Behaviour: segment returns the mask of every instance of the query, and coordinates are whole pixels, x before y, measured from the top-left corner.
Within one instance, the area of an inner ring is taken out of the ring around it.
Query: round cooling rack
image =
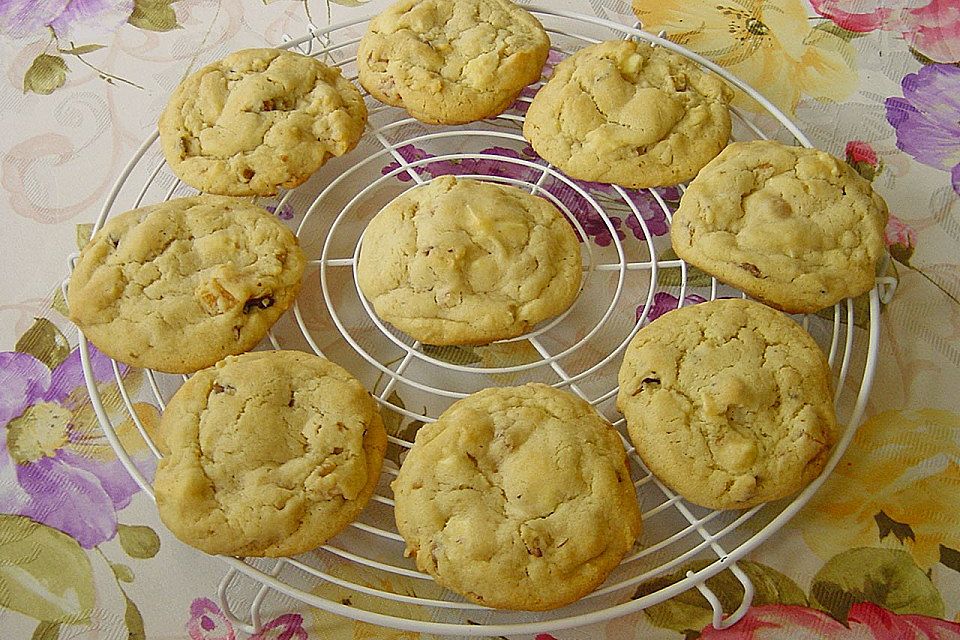
[[[703,300],[743,295],[683,263],[669,249],[668,224],[683,187],[637,191],[573,180],[536,156],[519,132],[535,87],[528,88],[513,107],[498,117],[460,127],[428,127],[366,96],[371,118],[358,149],[325,165],[307,184],[263,203],[285,219],[299,218],[297,234],[310,262],[294,312],[281,319],[261,348],[296,348],[327,356],[356,374],[381,404],[391,437],[378,492],[358,520],[320,549],[294,558],[262,559],[222,558],[230,567],[219,589],[223,610],[242,630],[257,631],[265,608],[290,605],[289,598],[357,620],[411,631],[468,636],[491,636],[549,631],[600,622],[649,607],[691,588],[698,588],[714,608],[714,627],[730,626],[742,617],[750,603],[754,587],[735,562],[774,533],[804,505],[834,468],[858,426],[872,382],[878,349],[880,303],[892,293],[893,283],[880,279],[863,304],[848,299],[825,313],[797,318],[825,350],[835,375],[837,414],[846,429],[822,475],[796,497],[742,511],[713,511],[687,503],[651,476],[625,438],[645,529],[637,546],[598,590],[566,608],[536,613],[494,610],[473,604],[437,585],[403,556],[404,544],[394,525],[390,485],[419,425],[432,421],[453,401],[486,387],[539,381],[578,394],[607,416],[622,433],[624,422],[614,409],[617,374],[623,350],[639,328],[668,309]],[[521,187],[550,200],[569,218],[581,240],[584,274],[580,296],[567,312],[521,337],[482,347],[434,347],[414,341],[378,319],[356,284],[356,264],[366,222],[387,202],[404,191],[450,173]],[[553,46],[548,65],[586,45],[607,39],[637,38],[685,55],[751,97],[766,111],[754,122],[733,108],[735,140],[776,137],[808,147],[812,145],[794,123],[756,91],[721,68],[661,37],[602,19],[545,8],[530,8],[549,31]],[[112,189],[94,229],[99,229],[109,216],[134,207],[194,193],[175,178],[164,162],[155,133],[140,147]],[[119,411],[108,409],[92,371],[87,343],[80,337],[81,357],[92,405],[116,453],[147,494],[153,496],[152,484],[114,431],[114,423],[131,418],[154,457],[162,455],[133,409],[135,390],[128,390],[118,365],[113,367],[122,402]],[[356,49],[367,19],[309,31],[283,45],[341,68],[345,76],[356,81]],[[743,584],[744,598],[737,610],[725,613],[704,581],[727,569]],[[145,371],[146,393],[162,408],[185,377]]]

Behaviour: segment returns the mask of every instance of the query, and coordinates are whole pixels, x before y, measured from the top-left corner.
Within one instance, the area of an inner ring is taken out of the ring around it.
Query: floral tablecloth
[[[893,213],[886,235],[900,287],[883,310],[878,374],[864,423],[834,474],[801,514],[742,564],[759,589],[746,619],[729,630],[712,629],[708,604],[696,591],[604,625],[538,635],[537,640],[588,638],[960,638],[960,192],[960,3],[953,0],[739,0],[647,0],[639,3],[639,16],[647,28],[712,58],[752,84],[797,120],[816,145],[846,159],[886,198]],[[1,638],[155,638],[230,639],[243,636],[218,605],[215,591],[226,567],[178,543],[160,525],[153,505],[121,467],[103,436],[86,396],[74,331],[66,319],[60,284],[68,272],[67,257],[81,243],[122,166],[152,128],[169,92],[188,71],[233,49],[279,44],[286,35],[302,35],[308,22],[318,25],[379,11],[383,0],[236,2],[149,0],[1,0],[0,5],[0,113],[0,192],[2,277],[0,303],[0,631]],[[289,603],[289,610],[271,611],[257,638],[417,638],[418,634],[381,629]],[[554,5],[631,24],[636,18],[624,0],[565,0]],[[710,583],[729,610],[741,599],[735,582],[720,575]],[[158,421],[158,406],[139,401],[136,414],[149,427]],[[95,374],[112,380],[109,362],[94,354]],[[102,389],[109,408],[118,391],[106,381]],[[127,386],[143,385],[142,373],[127,371]],[[129,418],[117,429],[132,432]]]

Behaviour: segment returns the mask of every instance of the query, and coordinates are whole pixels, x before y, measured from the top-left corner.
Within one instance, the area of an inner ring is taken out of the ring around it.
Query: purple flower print
[[[891,97],[885,101],[887,121],[896,129],[897,146],[920,162],[936,168],[951,172],[953,190],[960,194],[960,68],[951,65],[935,64],[922,67],[917,73],[905,75],[901,83],[904,97]]]
[[[411,163],[421,160],[434,157],[433,155],[414,145],[410,144],[397,148],[397,152],[407,163]],[[381,170],[382,175],[386,175],[397,169],[401,166],[399,162],[395,161],[387,164]],[[406,182],[413,180],[408,172],[403,171],[394,176],[399,180]],[[429,165],[425,166],[419,166],[414,170],[420,175],[426,177],[430,175],[428,171]]]
[[[186,625],[190,640],[235,640],[236,634],[232,624],[218,605],[208,598],[198,598],[193,601],[190,607],[190,619]],[[289,613],[278,616],[264,625],[250,640],[308,640],[308,635],[303,626],[303,619],[300,614]]]
[[[647,317],[648,322],[651,322],[668,312],[677,309],[679,305],[679,301],[677,297],[665,292],[658,292],[655,295]],[[690,305],[705,302],[707,298],[694,294],[689,294],[684,299],[684,305]],[[636,320],[639,321],[645,305],[641,304],[636,308]]]
[[[463,174],[474,174],[510,178],[531,183],[535,183],[541,176],[542,172],[540,169],[485,157],[477,159],[465,159],[459,162]],[[481,154],[486,156],[490,155],[523,160],[534,163],[538,158],[529,146],[520,151],[502,147],[491,147],[482,150]]]
[[[628,197],[637,209],[651,235],[656,236],[665,235],[669,229],[666,215],[659,203],[649,191],[624,190]],[[644,234],[640,223],[633,214],[626,217],[626,223],[637,239],[644,239]]]
[[[86,549],[114,537],[117,529],[117,511],[127,506],[139,488],[117,459],[110,455],[108,445],[98,442],[95,420],[77,420],[82,402],[84,381],[78,349],[74,351],[52,371],[30,354],[11,352],[0,353],[0,498],[0,512],[22,515],[66,533],[77,540]],[[91,362],[96,380],[103,381],[114,378],[110,360],[91,346]]]
[[[295,214],[292,206],[288,203],[285,203],[278,208],[277,205],[268,205],[264,207],[268,211],[275,214],[279,219],[287,221],[293,219]]]
[[[511,106],[509,110],[526,114],[532,100],[540,87],[528,86],[521,91],[520,96]],[[548,57],[541,74],[545,81],[552,76],[554,67],[568,55],[565,53],[552,49],[548,52]]]
[[[546,79],[552,76],[553,70],[562,60],[566,58],[568,54],[564,52],[551,48],[549,51],[547,59],[542,74]]]
[[[540,168],[498,160],[492,156],[518,159],[542,166],[544,161],[528,146],[518,150],[501,147],[484,148],[480,153],[488,157],[431,162],[416,168],[417,173],[425,178],[447,175],[482,175],[509,178],[532,184],[539,183],[542,190],[549,193],[573,214],[589,237],[599,246],[610,246],[615,232],[620,240],[625,240],[624,219],[618,216],[609,216],[610,227],[586,197],[570,184],[551,175],[542,180],[542,172]],[[666,216],[659,204],[648,191],[625,190],[626,196],[636,207],[651,234],[658,237],[668,231]],[[626,226],[638,240],[644,238],[641,224],[623,202],[613,185],[595,182],[572,181],[575,185],[598,200],[606,200],[607,204],[599,203],[605,207],[612,201],[617,202],[626,219]],[[408,162],[436,157],[415,145],[406,145],[397,149],[401,156]],[[661,190],[661,194],[668,203],[679,199],[679,192],[674,188]],[[386,175],[400,166],[396,161],[383,166],[382,173]],[[396,174],[397,179],[406,182],[412,179],[407,171]]]
[[[0,4],[0,31],[15,39],[34,36],[49,26],[63,43],[92,43],[98,38],[111,33],[127,22],[134,9],[134,0],[3,0]]]

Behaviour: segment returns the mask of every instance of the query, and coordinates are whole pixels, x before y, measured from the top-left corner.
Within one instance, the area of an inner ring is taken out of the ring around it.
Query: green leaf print
[[[866,35],[866,33],[850,31],[841,27],[831,20],[825,20],[815,27],[814,30],[828,33],[841,39],[847,42],[860,38]]]
[[[914,562],[909,554],[903,550],[879,548],[854,548],[836,555],[823,566],[813,579],[810,594],[813,603],[840,621],[845,623],[851,605],[861,602],[871,602],[899,614],[916,614],[937,617],[944,616],[944,603],[938,591],[929,578]]]
[[[889,517],[885,512],[881,510],[874,517],[878,527],[879,539],[882,540],[892,533],[900,543],[904,543],[908,539],[916,541],[915,534],[910,525],[898,522]]]
[[[15,346],[16,351],[30,354],[53,370],[69,356],[71,350],[69,342],[58,328],[50,321],[44,318],[35,318],[34,324],[20,337]]]
[[[180,27],[175,13],[171,5],[176,0],[135,0],[133,12],[128,19],[129,23],[141,29],[160,32],[169,31]]]
[[[37,626],[32,635],[30,640],[58,640],[60,629],[60,624],[43,621],[41,621]]]
[[[117,528],[120,544],[126,554],[132,558],[141,559],[148,559],[153,557],[158,553],[160,545],[160,539],[154,530],[147,526],[118,524]]]
[[[53,299],[51,305],[53,309],[65,317],[69,317],[69,310],[64,296],[61,289],[57,287],[54,292]]]
[[[445,362],[458,365],[467,365],[476,363],[481,361],[480,357],[473,348],[462,346],[441,346],[429,345],[423,344],[422,351],[426,355]]]
[[[128,597],[124,594],[126,599],[125,620],[128,632],[128,640],[146,640],[143,618],[136,604]]]
[[[385,429],[389,435],[395,436],[399,436],[401,430],[401,426],[404,416],[398,412],[388,407],[384,407],[381,411]],[[390,405],[401,408],[406,408],[402,400],[395,390],[387,396],[386,400]]]
[[[24,76],[23,83],[23,93],[31,92],[43,95],[48,95],[65,84],[67,74],[69,70],[63,57],[42,53],[36,57]]]
[[[940,562],[949,568],[960,573],[960,551],[945,546],[941,544],[939,547],[940,555]]]
[[[82,223],[76,225],[75,229],[76,235],[76,244],[78,249],[81,251],[91,238],[94,224],[90,223]]]
[[[95,44],[86,44],[88,45],[76,46],[72,46],[69,48],[60,48],[57,50],[61,53],[72,55],[82,55],[105,48],[105,45]]]
[[[687,287],[708,287],[711,283],[711,277],[706,273],[693,265],[687,264]],[[682,282],[682,272],[680,267],[661,268],[658,272],[658,283],[663,286],[680,286]],[[670,261],[679,259],[677,255],[672,248],[667,247],[658,258],[659,261]]]
[[[110,562],[109,565],[112,571],[119,582],[132,583],[135,577],[130,567],[121,563],[114,563]]]
[[[16,611],[32,618],[53,623],[69,623],[74,624],[87,622],[95,600],[93,574],[89,559],[77,541],[64,533],[21,516],[0,514],[0,606]]]
[[[697,589],[690,589],[670,599],[647,608],[645,612],[650,621],[656,626],[695,636],[699,635],[699,631],[712,622],[712,607]],[[787,576],[766,565],[741,560],[738,564],[749,577],[756,589],[752,604],[786,604],[807,606],[807,599],[802,589]],[[741,604],[744,592],[739,580],[729,571],[724,571],[706,581],[707,585],[718,597],[725,613],[731,613]],[[708,565],[709,561],[696,561],[684,565],[679,571],[644,583],[638,588],[633,597],[638,598],[668,586],[682,579],[688,571],[699,571]]]

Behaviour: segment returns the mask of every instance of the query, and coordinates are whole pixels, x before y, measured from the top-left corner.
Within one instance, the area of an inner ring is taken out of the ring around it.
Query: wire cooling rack
[[[473,604],[441,588],[403,556],[403,541],[395,529],[389,485],[418,425],[434,420],[450,403],[484,387],[538,381],[575,392],[603,412],[622,433],[625,421],[615,412],[616,376],[623,350],[639,328],[667,309],[702,300],[741,294],[696,271],[670,252],[666,230],[682,188],[638,191],[574,181],[534,155],[519,132],[536,84],[508,111],[494,119],[459,127],[428,127],[367,97],[371,118],[359,147],[346,157],[330,161],[310,182],[267,203],[282,218],[299,218],[297,234],[310,262],[298,302],[260,348],[298,348],[330,357],[356,374],[379,400],[392,435],[378,491],[358,521],[317,551],[282,560],[222,558],[230,566],[219,591],[224,612],[241,628],[252,633],[261,627],[261,612],[272,597],[287,607],[289,597],[326,611],[370,623],[412,631],[471,636],[543,632],[604,621],[649,607],[694,587],[712,604],[714,627],[729,626],[741,618],[752,600],[753,585],[735,562],[774,533],[803,506],[831,472],[856,430],[872,383],[878,349],[880,305],[894,285],[881,279],[862,305],[848,299],[822,315],[797,318],[827,352],[835,378],[839,423],[848,425],[823,474],[796,497],[742,511],[713,511],[687,503],[651,476],[625,438],[644,523],[643,539],[599,589],[568,607],[541,613],[497,611]],[[523,336],[484,348],[438,348],[418,343],[379,320],[357,286],[356,265],[365,225],[386,202],[406,190],[448,173],[515,185],[552,201],[570,220],[582,240],[584,277],[580,297],[567,312]],[[767,111],[753,119],[733,108],[735,140],[774,137],[808,147],[812,144],[787,117],[752,88],[709,61],[658,36],[598,18],[545,8],[531,8],[552,36],[552,62],[600,39],[635,38],[678,52],[720,76]],[[155,133],[139,148],[112,189],[94,229],[99,229],[109,216],[133,207],[194,193],[175,178],[162,159]],[[81,356],[93,407],[116,453],[147,494],[154,497],[150,482],[114,431],[114,421],[131,418],[154,456],[162,455],[138,417],[118,366],[113,367],[127,414],[109,416],[92,373],[87,343],[81,338]],[[356,80],[356,48],[367,21],[361,18],[322,30],[309,25],[308,34],[282,44],[341,68],[346,77]],[[726,614],[705,580],[724,570],[730,570],[743,586],[742,604]],[[185,377],[146,372],[149,392],[161,409]]]

